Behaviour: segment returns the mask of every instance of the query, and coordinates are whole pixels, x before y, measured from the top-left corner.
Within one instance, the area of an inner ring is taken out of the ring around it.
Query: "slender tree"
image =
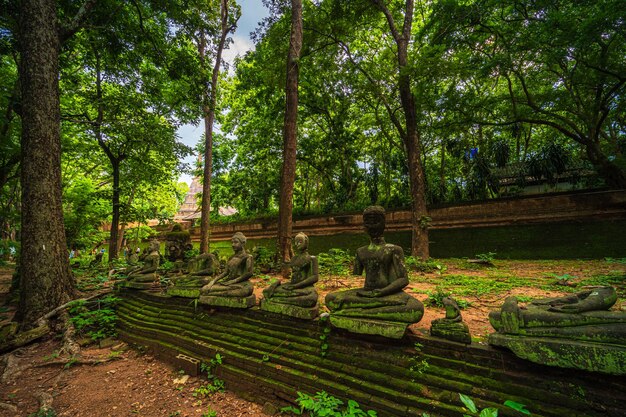
[[[407,155],[408,161],[412,206],[412,242],[411,251],[413,256],[418,256],[425,260],[429,257],[426,196],[424,170],[421,162],[422,146],[418,128],[415,98],[411,90],[411,77],[408,68],[408,48],[411,38],[411,30],[413,22],[414,0],[407,0],[404,9],[404,21],[401,28],[397,25],[391,12],[383,0],[371,0],[382,11],[386,18],[393,38],[397,48],[398,85],[402,107],[404,111],[405,123],[404,131],[399,132],[403,140]]]
[[[302,46],[302,0],[291,0],[291,20],[290,43],[287,57],[286,94],[286,101],[283,136],[283,164],[281,173],[279,211],[278,234],[277,243],[281,261],[284,263],[289,261],[292,253],[291,245],[293,198],[293,192],[296,168],[297,121],[298,109],[298,90],[299,62]]]
[[[228,36],[236,27],[239,16],[238,12],[232,21],[229,17],[229,4],[228,0],[221,0],[220,5],[220,24],[221,30],[219,39],[217,45],[216,55],[213,67],[210,85],[207,90],[203,91],[203,110],[205,130],[204,168],[203,173],[203,187],[201,207],[201,230],[200,253],[208,253],[209,249],[210,225],[211,189],[211,182],[213,159],[213,127],[215,116],[215,110],[217,98],[217,91],[222,55]],[[199,55],[203,65],[207,61],[206,52],[206,34],[202,32],[198,44]]]

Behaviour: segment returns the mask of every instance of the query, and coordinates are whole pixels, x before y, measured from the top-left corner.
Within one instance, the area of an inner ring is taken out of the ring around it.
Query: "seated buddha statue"
[[[370,238],[370,245],[357,249],[353,274],[360,275],[365,271],[365,282],[362,288],[330,293],[326,297],[325,302],[331,313],[331,322],[338,327],[343,327],[356,332],[378,334],[376,331],[368,331],[367,327],[376,327],[358,324],[350,328],[349,322],[340,318],[366,319],[372,323],[379,321],[379,326],[386,327],[384,322],[400,324],[393,335],[383,334],[389,337],[402,337],[405,329],[409,324],[419,322],[423,315],[424,308],[421,302],[407,294],[402,289],[408,285],[408,274],[403,262],[404,256],[402,248],[396,245],[386,243],[383,236],[385,225],[385,213],[384,208],[377,206],[372,206],[365,209],[363,216],[364,228]]]
[[[241,232],[237,232],[232,237],[231,242],[234,253],[227,262],[225,270],[200,289],[200,302],[205,304],[247,308],[255,304],[255,298],[253,294],[253,285],[249,280],[253,275],[253,269],[254,261],[252,255],[248,254],[245,248],[246,238]],[[224,300],[232,297],[234,300]]]
[[[142,265],[138,265],[130,270],[128,270],[127,281],[127,287],[140,288],[149,287],[153,281],[155,281],[157,276],[156,272],[160,263],[160,251],[159,253],[160,243],[154,239],[150,243],[145,255],[141,259],[143,263]]]
[[[305,233],[298,233],[294,239],[295,255],[288,264],[291,270],[291,279],[289,283],[282,283],[277,280],[263,291],[264,298],[261,304],[262,309],[302,318],[313,319],[317,314],[318,295],[314,287],[319,278],[317,258],[308,253],[309,238]]]

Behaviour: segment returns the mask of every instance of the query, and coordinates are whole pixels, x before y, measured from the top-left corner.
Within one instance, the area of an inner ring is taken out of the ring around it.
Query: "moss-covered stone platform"
[[[475,399],[479,407],[499,407],[501,416],[517,416],[521,414],[501,406],[506,399],[527,405],[533,416],[568,417],[582,416],[597,417],[623,416],[626,399],[626,379],[612,375],[542,366],[518,358],[509,352],[475,344],[469,345],[410,335],[398,340],[390,340],[378,337],[360,336],[334,330],[322,341],[328,321],[298,321],[254,308],[243,310],[209,307],[192,304],[186,299],[136,291],[121,291],[119,333],[124,340],[149,347],[164,359],[175,362],[178,355],[207,362],[218,352],[224,359],[216,373],[226,382],[226,387],[259,402],[270,402],[279,405],[294,401],[298,391],[313,393],[323,390],[344,400],[354,399],[364,408],[377,410],[380,416],[421,416],[424,411],[432,417],[443,416],[457,417],[463,414],[458,393],[464,393]]]

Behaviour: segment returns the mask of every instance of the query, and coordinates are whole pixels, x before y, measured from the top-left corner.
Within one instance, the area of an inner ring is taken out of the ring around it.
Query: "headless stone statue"
[[[190,298],[198,298],[200,295],[200,288],[207,284],[211,281],[211,277],[215,275],[219,270],[219,261],[217,257],[214,253],[203,253],[189,260],[187,268],[189,272],[185,275],[173,277],[170,282],[170,286],[167,290],[168,295]]]
[[[248,254],[245,249],[246,238],[242,233],[238,232],[232,237],[231,241],[234,254],[228,261],[224,272],[219,275],[201,288],[200,292],[201,294],[199,302],[210,305],[222,306],[238,308],[246,308],[250,307],[256,303],[256,299],[253,293],[253,285],[249,280],[253,274],[253,259],[252,255]]]
[[[314,287],[319,278],[317,257],[308,254],[308,235],[300,233],[294,238],[294,243],[296,255],[292,258],[288,264],[292,272],[290,282],[285,284],[276,281],[263,291],[264,298],[261,304],[261,309],[304,319],[311,319],[318,315],[318,295]]]
[[[152,282],[154,282],[157,276],[156,273],[160,263],[160,256],[159,249],[160,245],[158,241],[152,240],[146,253],[142,258],[143,264],[128,271],[127,279],[128,279],[126,286],[130,288],[145,289],[151,287]]]
[[[365,272],[364,288],[331,293],[326,296],[325,302],[331,313],[331,323],[337,327],[345,328],[356,333],[378,334],[394,338],[400,338],[409,324],[419,322],[423,315],[424,308],[421,302],[402,291],[408,283],[408,275],[403,261],[404,255],[401,247],[385,242],[383,236],[385,225],[385,210],[379,206],[372,206],[365,209],[363,217],[365,229],[371,240],[370,244],[357,250],[353,273],[358,276]]]
[[[508,297],[499,311],[492,311],[489,315],[490,322],[497,332],[489,336],[489,344],[510,348],[517,355],[535,362],[558,366],[621,374],[626,374],[626,313],[622,311],[609,311],[618,298],[614,288],[607,286],[593,289],[562,297],[534,300],[525,307],[519,306],[517,297]]]
[[[432,336],[443,338],[461,343],[470,344],[471,340],[469,329],[466,323],[463,322],[460,309],[457,302],[453,298],[445,297],[442,301],[445,309],[446,315],[444,318],[436,319],[431,322],[431,327],[430,331]]]

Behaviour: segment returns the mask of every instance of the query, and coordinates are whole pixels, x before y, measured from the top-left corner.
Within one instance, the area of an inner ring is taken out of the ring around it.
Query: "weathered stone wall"
[[[480,345],[466,346],[450,342],[410,335],[399,341],[358,337],[333,330],[326,341],[329,345],[326,357],[321,356],[323,325],[318,321],[302,321],[264,312],[255,308],[241,311],[209,309],[188,300],[147,293],[125,291],[118,311],[120,336],[125,340],[150,347],[158,354],[183,368],[191,362],[175,358],[178,354],[208,362],[218,352],[224,359],[217,372],[229,388],[261,403],[269,401],[280,406],[295,400],[298,391],[311,394],[323,390],[339,398],[356,400],[365,409],[374,409],[382,416],[421,416],[423,411],[433,416],[461,416],[462,412],[458,392],[470,395],[480,407],[494,406],[500,408],[500,416],[517,416],[521,415],[500,405],[507,399],[526,404],[534,416],[588,416],[592,417],[623,416],[626,397],[626,379],[614,376],[540,366],[519,359],[507,352]],[[423,360],[429,365],[421,374],[410,368]],[[415,349],[415,343],[421,344],[419,351]]]
[[[606,191],[549,194],[501,199],[430,208],[429,215],[432,219],[431,229],[465,228],[579,221],[588,221],[618,219],[626,219],[626,190],[610,190]],[[345,215],[313,217],[294,221],[293,233],[304,232],[310,235],[331,235],[343,233],[357,233],[362,231],[362,217],[360,213]],[[249,238],[271,238],[276,236],[277,219],[270,219],[260,222],[223,225],[212,225],[211,237],[216,240],[229,239],[236,232],[242,232]],[[411,220],[411,211],[390,211],[387,215],[387,232],[410,230]],[[193,240],[199,240],[199,228],[191,230]]]

